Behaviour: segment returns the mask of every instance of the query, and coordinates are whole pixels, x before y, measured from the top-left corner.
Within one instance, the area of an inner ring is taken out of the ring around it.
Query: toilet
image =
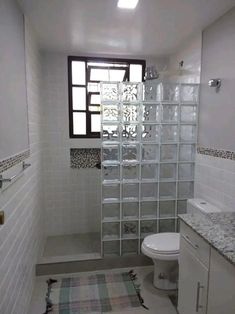
[[[153,283],[156,288],[164,290],[172,290],[177,289],[178,275],[178,262],[180,242],[180,233],[160,233],[152,235],[146,237],[142,243],[141,250],[143,254],[153,259],[154,267],[154,278]],[[189,199],[187,202],[187,213],[200,215],[204,215],[208,213],[220,212],[220,209],[209,203],[201,199]]]
[[[152,235],[146,237],[142,243],[141,250],[143,254],[153,259],[154,267],[154,276],[153,283],[156,288],[164,290],[173,290],[177,289],[178,271],[178,263],[179,249],[180,237],[179,233],[161,233]]]

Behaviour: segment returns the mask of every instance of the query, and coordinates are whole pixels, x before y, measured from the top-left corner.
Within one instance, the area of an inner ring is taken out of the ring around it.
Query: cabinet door
[[[230,263],[223,258],[220,254],[213,249],[211,251],[211,257],[209,282],[208,305],[208,314],[222,314],[220,313],[229,314],[235,314],[235,266]]]
[[[181,236],[180,245],[179,272],[179,289],[178,310],[180,314],[206,314],[207,302],[207,296],[208,274],[208,270],[194,255],[194,250]]]

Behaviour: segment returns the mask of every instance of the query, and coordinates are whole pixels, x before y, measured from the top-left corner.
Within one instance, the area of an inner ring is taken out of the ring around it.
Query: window
[[[116,81],[120,82],[125,81],[139,82],[143,81],[145,66],[145,60],[134,60],[98,58],[74,57],[69,56],[68,59],[68,71],[69,93],[69,108],[70,138],[100,138],[100,132],[100,84],[101,81]]]

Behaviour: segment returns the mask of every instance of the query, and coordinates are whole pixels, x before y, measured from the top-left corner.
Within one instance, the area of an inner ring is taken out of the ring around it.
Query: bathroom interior
[[[235,108],[234,103],[235,71],[235,0],[146,0],[50,0],[1,0],[0,5],[0,293],[0,314],[152,313],[159,314],[235,314]]]

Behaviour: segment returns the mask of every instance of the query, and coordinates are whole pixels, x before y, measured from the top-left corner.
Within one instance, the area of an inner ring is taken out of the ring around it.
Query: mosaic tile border
[[[95,168],[101,161],[101,149],[99,148],[71,148],[70,151],[70,164],[71,168]]]
[[[232,160],[235,160],[235,152],[231,151],[220,150],[216,149],[200,147],[197,147],[197,153],[200,154],[207,155],[220,158]]]
[[[1,173],[16,165],[21,162],[28,158],[30,155],[30,151],[29,149],[20,153],[8,158],[1,161],[0,162],[0,173]]]

